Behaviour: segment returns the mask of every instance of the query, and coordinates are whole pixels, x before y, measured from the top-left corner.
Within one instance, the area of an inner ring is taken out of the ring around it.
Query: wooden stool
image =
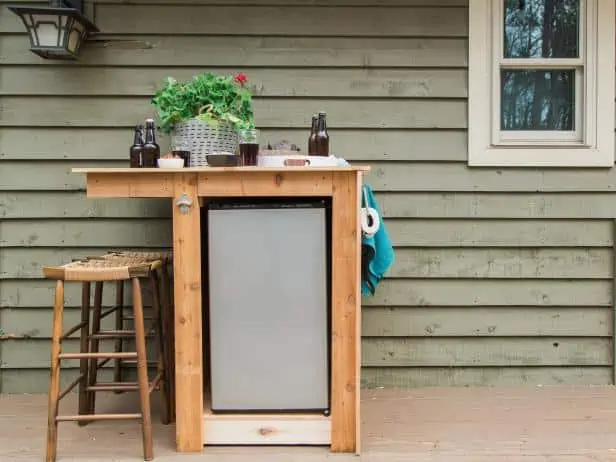
[[[161,261],[161,266],[156,270],[159,271],[160,293],[159,299],[161,303],[163,322],[164,369],[166,373],[166,381],[169,398],[167,414],[170,422],[175,422],[175,345],[174,308],[169,267],[172,263],[172,251],[111,251],[99,257],[107,259],[114,258],[127,259],[134,263],[140,263],[156,261]],[[116,310],[115,327],[118,331],[123,329],[124,321],[131,318],[124,316],[123,307]],[[114,365],[114,382],[121,382],[121,367],[123,362],[123,358],[116,358]],[[117,290],[117,305],[122,306],[123,300],[123,285],[120,281]],[[115,352],[123,352],[123,338],[118,338],[115,344]]]
[[[57,450],[57,424],[62,421],[76,421],[81,425],[97,420],[116,420],[139,419],[142,423],[144,460],[151,460],[153,456],[151,416],[149,395],[155,388],[160,387],[163,403],[163,423],[167,420],[165,411],[168,407],[163,356],[162,325],[162,316],[159,299],[159,290],[156,271],[163,264],[160,260],[141,263],[135,263],[129,259],[116,258],[106,259],[87,259],[56,267],[43,267],[43,274],[48,278],[57,280],[54,305],[50,379],[46,462],[55,462]],[[103,282],[121,283],[129,280],[132,284],[134,330],[121,329],[106,331],[100,329],[100,320],[123,307],[123,303],[102,311]],[[145,327],[140,278],[148,278],[152,284],[153,325],[158,336],[158,371],[151,383],[148,378]],[[141,412],[130,414],[95,414],[95,393],[101,391],[139,391]],[[64,281],[77,281],[82,283],[82,299],[81,322],[63,334]],[[137,382],[97,382],[97,371],[111,360],[117,358],[137,360]],[[80,359],[80,375],[64,390],[60,392],[60,368],[61,360]],[[137,351],[104,353],[99,351],[99,342],[103,340],[134,337]],[[58,416],[58,402],[79,384],[79,396],[78,415]],[[61,342],[80,330],[80,353],[61,353]],[[95,285],[92,331],[89,335],[90,319],[90,285],[93,281]]]

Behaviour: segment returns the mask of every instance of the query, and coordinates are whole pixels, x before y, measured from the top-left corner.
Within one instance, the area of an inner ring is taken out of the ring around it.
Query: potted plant
[[[191,151],[191,166],[199,166],[206,165],[206,156],[218,152],[226,152],[235,153],[238,145],[237,130],[254,128],[254,121],[252,95],[246,86],[247,78],[243,73],[234,76],[218,75],[207,72],[195,76],[189,81],[179,82],[169,76],[163,87],[156,92],[152,99],[152,104],[157,108],[162,132],[183,138],[189,144]]]

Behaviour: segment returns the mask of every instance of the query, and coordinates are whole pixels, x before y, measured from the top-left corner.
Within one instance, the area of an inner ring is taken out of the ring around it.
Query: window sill
[[[470,150],[468,163],[469,167],[551,167],[555,168],[562,167],[596,167],[609,168],[614,167],[614,149],[580,148],[532,148],[528,149],[518,148],[489,148],[480,150]]]

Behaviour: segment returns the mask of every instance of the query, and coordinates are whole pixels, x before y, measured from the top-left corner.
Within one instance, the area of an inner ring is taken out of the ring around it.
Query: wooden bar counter
[[[178,452],[201,452],[204,445],[225,442],[229,444],[328,444],[332,452],[360,452],[359,382],[360,374],[360,269],[361,238],[359,213],[361,200],[362,173],[370,169],[366,167],[335,167],[321,168],[299,167],[271,168],[250,167],[206,168],[165,169],[97,168],[73,169],[74,173],[85,174],[87,179],[87,197],[92,198],[170,198],[173,202],[173,232],[175,315],[176,441]],[[201,243],[200,198],[239,196],[252,197],[332,197],[331,379],[330,390],[331,402],[330,415],[316,414],[212,414],[204,397],[204,358],[202,347]]]

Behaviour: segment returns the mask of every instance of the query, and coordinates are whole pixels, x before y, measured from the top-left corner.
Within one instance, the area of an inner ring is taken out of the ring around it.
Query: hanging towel
[[[380,210],[375,199],[372,189],[368,184],[364,183],[364,193],[362,196],[362,207],[370,207],[375,209],[379,215],[380,223],[380,227],[374,236],[368,236],[362,233],[362,256],[361,260],[362,272],[362,295],[374,295],[377,286],[386,272],[394,262],[395,257],[394,250],[384,223],[382,219]]]

